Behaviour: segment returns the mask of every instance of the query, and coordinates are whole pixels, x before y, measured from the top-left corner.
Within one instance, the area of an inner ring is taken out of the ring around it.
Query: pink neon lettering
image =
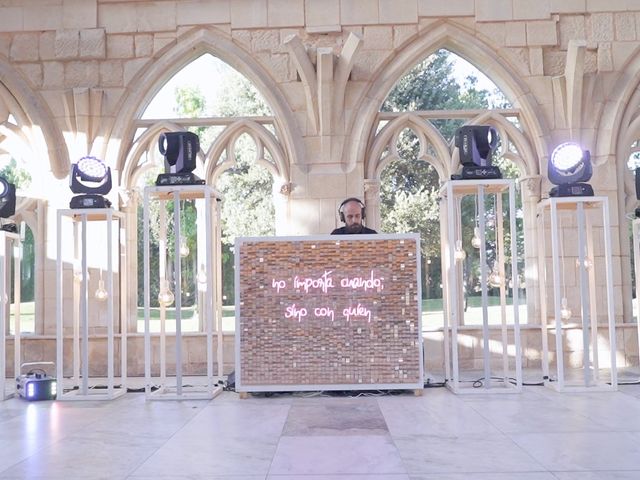
[[[285,318],[297,318],[299,323],[300,321],[301,323],[301,319],[307,316],[307,309],[303,307],[303,308],[298,309],[294,303],[286,308],[285,314]]]
[[[374,289],[383,290],[384,288],[383,282],[384,278],[382,277],[374,277],[374,272],[371,270],[369,278],[359,277],[353,277],[351,278],[347,277],[342,279],[340,283],[341,287],[346,288],[350,288],[354,290],[358,289],[362,289],[366,291],[370,289]]]
[[[318,307],[314,309],[314,315],[317,317],[329,317],[333,323],[335,314],[334,310],[328,307]]]
[[[293,288],[296,289],[302,288],[307,294],[311,288],[316,289],[321,289],[323,293],[327,293],[328,289],[334,287],[333,278],[331,277],[332,271],[325,271],[323,275],[317,278],[303,277],[302,278],[297,276],[294,277],[294,281]]]
[[[347,321],[351,321],[351,317],[367,317],[369,323],[371,320],[371,311],[365,307],[359,304],[355,307],[348,307],[343,310],[343,316],[345,316]]]
[[[272,280],[272,288],[276,288],[278,294],[280,291],[280,290],[284,289],[286,285],[286,282],[283,280],[276,280],[275,278],[273,279]]]

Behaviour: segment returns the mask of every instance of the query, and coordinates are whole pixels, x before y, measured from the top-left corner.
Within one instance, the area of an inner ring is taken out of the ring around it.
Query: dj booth
[[[423,379],[419,235],[415,234],[237,238],[235,246],[236,350],[236,390],[240,392],[330,390],[422,389]]]

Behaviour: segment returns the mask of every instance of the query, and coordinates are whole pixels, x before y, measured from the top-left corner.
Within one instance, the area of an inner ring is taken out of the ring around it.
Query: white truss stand
[[[14,296],[14,377],[20,375],[21,345],[20,314],[20,290],[21,286],[20,277],[21,242],[18,234],[12,232],[0,231],[0,401],[13,397],[13,393],[7,394],[6,369],[6,341],[10,331],[10,300],[12,292]],[[13,288],[11,284],[11,257],[14,261]],[[15,389],[15,377],[11,383]]]
[[[636,308],[638,319],[636,319],[638,342],[638,346],[639,358],[640,356],[640,219],[635,218],[632,222],[633,241],[634,261],[634,268],[636,283],[635,281]]]
[[[506,260],[504,244],[502,194],[507,192],[509,200],[509,223],[511,232],[516,232],[515,211],[515,181],[510,179],[481,180],[448,180],[440,189],[441,200],[444,204],[441,210],[441,225],[443,269],[445,369],[448,388],[457,394],[508,393],[518,393],[522,391],[522,372],[518,288],[513,288],[513,301],[511,307],[506,304],[505,266]],[[480,242],[480,270],[481,274],[483,371],[480,388],[475,388],[478,372],[461,372],[459,357],[460,331],[465,332],[463,300],[463,267],[455,258],[456,240],[465,241],[461,236],[461,199],[467,195],[475,196],[477,201]],[[489,194],[496,197],[496,223],[497,263],[503,281],[500,287],[500,305],[501,317],[499,345],[489,337],[494,327],[489,327],[488,296],[488,274],[485,237],[485,199]],[[518,284],[516,235],[511,235],[511,275],[515,285]],[[502,368],[494,373],[491,364],[491,345],[501,350]],[[511,363],[509,356],[509,330],[513,330],[513,340],[515,357]],[[506,319],[507,308],[513,309],[513,325],[508,325]]]
[[[184,185],[180,186],[147,186],[144,191],[144,302],[145,328],[145,391],[147,400],[211,399],[223,391],[220,383],[223,379],[223,350],[222,317],[220,309],[220,285],[214,262],[219,263],[221,250],[219,194],[211,187],[204,185]],[[206,292],[204,296],[205,329],[207,360],[207,379],[205,385],[185,385],[183,381],[183,355],[181,315],[181,258],[180,254],[181,232],[181,200],[191,200],[204,198],[205,230],[205,242],[204,261],[206,276]],[[176,325],[175,338],[175,375],[171,380],[166,371],[167,356],[165,322],[166,318],[166,307],[161,305],[160,312],[160,345],[159,354],[160,376],[151,376],[152,356],[150,322],[150,269],[149,208],[151,199],[160,202],[160,239],[159,244],[160,282],[166,281],[166,214],[165,203],[169,201],[173,202],[174,237],[174,273],[175,277],[174,308]],[[218,370],[215,384],[213,370],[213,336],[214,320],[216,325],[217,341],[217,358]]]
[[[539,234],[539,263],[541,267],[540,283],[542,322],[543,370],[545,385],[559,391],[606,391],[617,390],[616,345],[613,299],[613,279],[608,198],[601,196],[586,197],[556,197],[545,199],[538,204]],[[606,309],[610,355],[610,365],[607,373],[600,365],[599,356],[601,348],[598,344],[598,305],[596,291],[593,228],[588,212],[602,210],[603,253],[605,272],[606,306],[599,306]],[[566,290],[561,270],[567,266],[560,263],[568,257],[577,259],[578,287],[571,290],[570,296],[579,298],[580,312],[573,312],[573,318],[579,317],[580,323],[574,325],[562,319],[561,313],[563,292]],[[568,378],[564,362],[565,333],[571,326],[582,330],[583,361],[580,375],[576,378]],[[578,244],[574,245],[564,241],[564,252],[561,243],[561,235],[566,234],[559,229],[559,210],[568,211],[576,221]],[[549,333],[555,334],[556,379],[552,379],[549,374],[551,361],[547,337]],[[550,217],[551,251],[547,251],[544,228],[546,215]],[[553,289],[553,310],[550,315],[547,309],[547,285]],[[552,264],[551,273],[546,270],[546,258],[550,253]],[[592,267],[586,265],[587,259],[591,259]]]
[[[57,400],[112,400],[126,393],[127,359],[126,343],[127,339],[126,328],[121,328],[121,359],[121,375],[119,389],[115,384],[114,338],[114,323],[113,244],[113,229],[115,224],[118,231],[124,217],[122,213],[109,208],[102,209],[66,209],[58,210],[57,225],[57,351],[56,363],[58,388],[57,393]],[[89,384],[89,290],[87,254],[87,230],[89,222],[103,223],[106,228],[105,237],[100,237],[100,242],[106,242],[107,268],[105,272],[108,297],[106,301],[107,313],[107,383],[106,388],[93,388]],[[63,217],[73,221],[74,243],[74,255],[80,266],[81,279],[78,287],[74,286],[73,302],[74,306],[73,365],[72,389],[67,391],[68,386],[64,379],[64,335],[63,331],[64,315],[64,288],[62,246],[62,225]]]

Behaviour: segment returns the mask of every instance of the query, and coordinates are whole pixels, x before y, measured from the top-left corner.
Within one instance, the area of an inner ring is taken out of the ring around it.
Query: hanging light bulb
[[[561,301],[561,308],[560,312],[562,320],[567,320],[571,318],[572,314],[572,312],[568,307],[568,302],[566,297],[563,297]]]
[[[497,263],[494,263],[493,269],[492,270],[488,277],[488,283],[491,287],[496,288],[502,286],[503,282],[503,280],[497,267]]]
[[[174,294],[170,291],[168,280],[162,280],[160,291],[158,295],[158,301],[161,306],[165,307],[169,306],[173,303],[175,299]]]
[[[190,252],[187,242],[185,238],[182,238],[180,242],[179,251],[180,256],[184,258],[188,256]]]
[[[479,249],[481,245],[481,240],[478,227],[474,227],[474,234],[471,240],[471,244],[473,248]]]
[[[495,215],[492,213],[488,213],[490,214],[487,214],[485,223],[486,227],[493,228],[495,225],[495,220],[496,222]]]
[[[588,269],[592,267],[593,263],[591,259],[585,255],[583,263],[585,269]],[[580,267],[580,259],[578,258],[576,258],[575,263],[578,268]]]
[[[106,301],[108,297],[108,293],[106,289],[105,290],[104,282],[102,276],[102,269],[100,269],[100,275],[98,283],[98,287],[94,293],[94,297],[99,301]]]
[[[454,255],[455,260],[460,261],[464,260],[466,257],[466,252],[463,250],[462,245],[462,241],[457,239]]]
[[[204,265],[201,264],[197,275],[198,290],[202,292],[206,291],[207,289],[207,277]]]
[[[108,293],[104,286],[104,282],[101,278],[99,281],[98,287],[95,292],[94,296],[95,296],[96,300],[101,301],[106,301],[108,297]]]

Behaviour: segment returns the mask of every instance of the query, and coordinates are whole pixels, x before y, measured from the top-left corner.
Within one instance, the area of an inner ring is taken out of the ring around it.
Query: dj
[[[334,229],[331,233],[332,235],[357,234],[376,234],[376,231],[365,226],[362,223],[365,218],[365,206],[363,202],[357,198],[351,197],[344,200],[339,206],[338,211],[340,219],[345,225],[342,227]]]

